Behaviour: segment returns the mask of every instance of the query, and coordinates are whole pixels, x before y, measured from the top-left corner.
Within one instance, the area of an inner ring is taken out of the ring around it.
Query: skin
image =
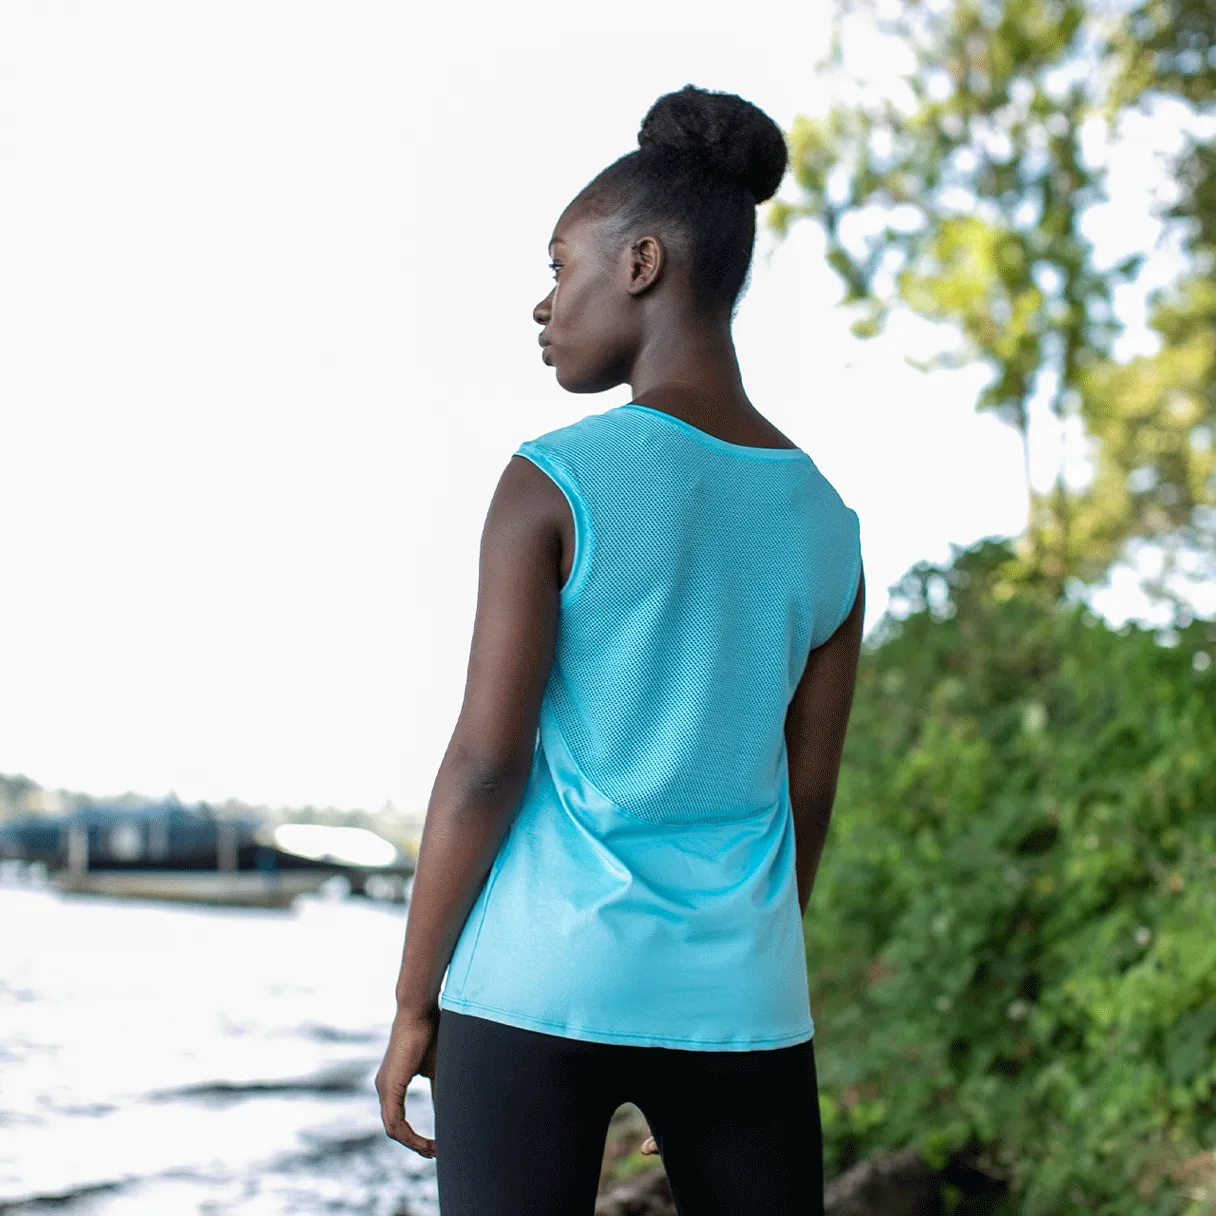
[[[541,701],[552,661],[561,585],[568,576],[574,549],[574,523],[565,497],[551,480],[527,460],[513,456],[502,475],[490,505],[481,543],[478,598],[462,708],[432,789],[422,836],[396,993],[397,1011],[376,1083],[386,1134],[425,1157],[435,1156],[435,1142],[413,1130],[405,1115],[405,1091],[413,1076],[434,1077],[441,981],[461,930],[515,814],[532,762]],[[611,218],[591,213],[576,200],[559,219],[550,246],[556,285],[534,310],[544,362],[555,369],[558,384],[572,393],[597,393],[628,382],[635,402],[662,410],[731,443],[781,449],[795,446],[747,400],[734,348],[729,311],[708,315],[694,304],[680,233],[621,234]],[[795,830],[799,902],[805,913],[826,839],[856,675],[864,609],[864,580],[849,617],[832,638],[812,653],[787,713],[785,729]],[[649,1139],[642,1151],[657,1151]]]

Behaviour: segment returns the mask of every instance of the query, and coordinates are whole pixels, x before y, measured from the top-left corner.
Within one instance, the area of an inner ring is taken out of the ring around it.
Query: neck
[[[663,328],[647,338],[633,363],[629,378],[633,400],[669,412],[693,422],[718,418],[724,415],[755,412],[745,393],[728,318],[717,321],[701,321]]]

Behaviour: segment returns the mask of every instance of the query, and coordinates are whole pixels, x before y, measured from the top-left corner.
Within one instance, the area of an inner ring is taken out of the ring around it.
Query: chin
[[[590,394],[599,393],[615,387],[620,383],[619,379],[607,378],[601,375],[573,375],[569,373],[564,373],[560,367],[555,367],[557,384],[564,390],[573,394]]]
[[[559,387],[568,392],[577,394],[588,391],[584,386],[583,381],[568,374],[564,374],[560,368],[556,369],[556,380]]]

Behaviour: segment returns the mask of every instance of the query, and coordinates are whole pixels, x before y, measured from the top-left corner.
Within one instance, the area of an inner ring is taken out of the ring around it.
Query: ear
[[[658,282],[665,268],[666,252],[661,239],[654,235],[647,235],[639,238],[630,245],[628,256],[628,290],[631,295],[637,296],[646,292]]]

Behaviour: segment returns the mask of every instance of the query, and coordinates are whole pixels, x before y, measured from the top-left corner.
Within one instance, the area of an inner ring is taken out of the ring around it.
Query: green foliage
[[[1048,403],[1058,426],[1078,419],[1095,443],[1099,476],[1091,493],[1077,493],[1065,481],[1062,461],[1051,492],[1034,494],[1022,560],[1062,588],[1069,577],[1099,578],[1131,537],[1163,539],[1167,547],[1192,548],[1216,504],[1216,479],[1199,475],[1205,460],[1184,455],[1198,424],[1216,411],[1208,299],[1216,270],[1216,139],[1193,123],[1175,164],[1176,198],[1161,217],[1182,227],[1191,264],[1169,298],[1158,301],[1153,323],[1162,336],[1162,356],[1123,365],[1112,358],[1114,290],[1138,275],[1145,258],[1135,255],[1114,266],[1098,265],[1083,222],[1087,209],[1106,198],[1101,160],[1086,152],[1106,133],[1117,136],[1124,112],[1169,97],[1207,115],[1216,114],[1216,0],[1131,0],[1124,11],[1084,0],[863,0],[839,5],[838,36],[830,67],[841,84],[840,99],[822,116],[797,118],[788,135],[795,195],[772,206],[769,221],[779,233],[804,217],[823,227],[828,262],[840,275],[859,337],[877,337],[894,309],[907,309],[954,336],[942,352],[916,363],[924,369],[978,361],[991,373],[976,403],[1017,428],[1028,451],[1032,400]],[[907,67],[894,81],[845,83],[849,23],[863,19],[868,37],[880,31],[905,53]],[[1198,341],[1170,342],[1169,317],[1189,312]],[[1188,393],[1198,404],[1178,407]]]
[[[1208,626],[1191,624],[1171,647],[1147,631],[1110,629],[1078,606],[1058,607],[1047,584],[1028,582],[1010,547],[989,542],[959,556],[952,568],[917,567],[899,588],[905,619],[887,619],[863,660],[832,835],[806,921],[828,1158],[837,1171],[878,1147],[918,1146],[932,1162],[966,1152],[1011,1183],[1010,1210],[1028,1214],[1198,1212],[1186,1198],[1216,1145],[1216,745],[1216,646]]]
[[[39,796],[42,792],[40,787],[30,779],[22,775],[8,776],[0,773],[0,822],[7,818],[40,810],[41,802]]]
[[[1111,560],[1126,537],[1152,538],[1208,556],[1207,576],[1216,574],[1213,552],[1216,547],[1216,351],[1216,278],[1194,277],[1157,303],[1152,322],[1162,341],[1160,351],[1122,364],[1104,359],[1090,367],[1080,382],[1091,430],[1098,441],[1095,479],[1080,500],[1079,518],[1087,530],[1086,549],[1097,559]]]
[[[1118,56],[1121,70],[1111,99],[1115,105],[1131,103],[1147,93],[1162,93],[1183,97],[1197,105],[1216,101],[1216,0],[1142,0],[1126,17],[1112,41],[1112,47]]]
[[[1104,357],[1091,362],[1078,379],[1082,413],[1096,443],[1096,477],[1077,505],[1087,553],[1095,563],[1109,562],[1128,536],[1156,540],[1170,556],[1183,550],[1207,560],[1196,572],[1211,577],[1216,571],[1216,268],[1216,141],[1191,127],[1175,162],[1176,199],[1162,216],[1178,225],[1191,262],[1182,280],[1155,298],[1150,324],[1161,340],[1158,352],[1122,363]],[[1164,97],[1187,103],[1199,114],[1216,115],[1216,0],[1140,0],[1117,29],[1107,48],[1115,70],[1107,104],[1112,115],[1129,106],[1150,107]]]

